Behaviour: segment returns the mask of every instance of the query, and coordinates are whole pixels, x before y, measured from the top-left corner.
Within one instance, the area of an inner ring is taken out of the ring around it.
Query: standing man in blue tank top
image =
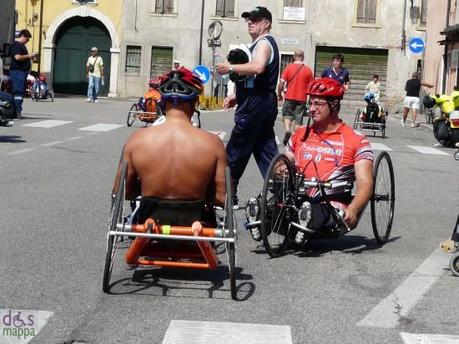
[[[258,6],[249,12],[243,12],[241,16],[245,19],[248,25],[248,31],[253,40],[249,48],[251,56],[249,63],[231,65],[227,62],[217,64],[217,72],[221,74],[233,73],[247,77],[243,80],[236,82],[236,93],[224,99],[224,108],[228,109],[238,105],[235,115],[235,125],[232,131],[231,136],[226,148],[230,170],[236,189],[252,153],[263,177],[266,175],[270,162],[278,152],[274,131],[274,123],[277,116],[278,108],[276,89],[279,72],[279,52],[278,47],[274,39],[270,34],[272,22],[272,14],[266,7]],[[237,202],[237,198],[233,201]]]

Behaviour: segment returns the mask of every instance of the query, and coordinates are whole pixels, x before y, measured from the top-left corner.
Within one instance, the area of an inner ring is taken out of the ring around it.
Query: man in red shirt
[[[306,108],[306,92],[308,84],[313,78],[313,74],[310,68],[303,63],[304,57],[304,53],[301,49],[294,52],[294,62],[288,65],[283,72],[278,87],[278,97],[279,101],[283,100],[282,92],[286,86],[285,98],[282,110],[283,121],[286,131],[283,144],[286,145],[293,131],[298,127],[303,124],[303,118]]]
[[[364,135],[356,132],[338,117],[340,102],[343,97],[345,89],[337,80],[327,78],[313,80],[309,85],[307,93],[309,97],[309,111],[312,122],[312,126],[299,128],[291,137],[286,148],[286,153],[294,162],[298,170],[308,179],[315,178],[323,182],[333,180],[336,187],[326,190],[332,205],[345,211],[344,219],[351,229],[357,225],[358,216],[369,200],[372,194],[373,184],[372,169],[374,156],[369,142]],[[319,229],[330,221],[329,210],[322,204],[312,204],[312,218],[311,229]],[[352,197],[349,182],[353,183],[356,182],[356,194]],[[314,198],[320,191],[316,189],[311,189],[309,195]]]

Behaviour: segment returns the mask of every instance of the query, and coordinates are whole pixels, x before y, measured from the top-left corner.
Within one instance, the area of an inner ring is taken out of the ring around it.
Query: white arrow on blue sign
[[[409,40],[408,47],[411,53],[416,54],[422,53],[424,51],[425,45],[424,41],[422,38],[418,37],[414,37]]]
[[[193,73],[195,73],[201,80],[204,83],[208,82],[210,80],[211,74],[209,68],[203,65],[198,65],[193,69]]]

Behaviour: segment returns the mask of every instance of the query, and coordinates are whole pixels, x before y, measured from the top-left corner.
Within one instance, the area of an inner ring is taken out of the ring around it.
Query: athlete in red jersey
[[[299,171],[303,173],[307,179],[315,178],[321,181],[327,181],[334,180],[338,187],[326,191],[332,202],[345,209],[345,220],[351,228],[355,227],[358,215],[368,202],[372,194],[373,183],[372,170],[373,153],[370,144],[364,135],[356,133],[341,120],[338,115],[341,101],[344,93],[344,87],[338,82],[331,78],[313,80],[309,85],[307,93],[310,97],[309,106],[312,123],[311,127],[300,127],[291,138],[286,148],[286,153],[295,163]],[[356,193],[352,198],[347,184],[356,181]],[[310,196],[315,196],[318,190],[311,189]],[[336,183],[336,181],[342,181],[343,183]]]

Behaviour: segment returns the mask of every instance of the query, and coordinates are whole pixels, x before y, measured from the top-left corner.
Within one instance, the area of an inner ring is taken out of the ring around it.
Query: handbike
[[[321,181],[313,179],[307,181],[297,170],[285,154],[278,154],[271,162],[264,181],[263,190],[260,197],[249,202],[246,212],[248,222],[245,227],[259,226],[264,246],[268,254],[273,258],[282,256],[291,241],[299,231],[303,232],[306,238],[306,242],[315,238],[338,238],[351,230],[343,220],[344,214],[341,210],[331,205],[326,195],[326,189],[337,187],[345,188],[349,191],[353,188],[347,181],[339,180],[339,176],[333,180]],[[374,237],[378,244],[382,245],[389,240],[393,220],[395,201],[395,178],[391,159],[388,153],[383,151],[377,157],[374,163],[373,172],[374,183],[372,196],[370,200],[371,220]],[[325,204],[334,220],[334,224],[319,231],[311,229],[307,227],[311,214],[311,200],[307,193],[309,188],[315,188],[319,189],[323,197],[321,201]],[[363,211],[359,215],[360,220]]]
[[[110,282],[117,252],[122,248],[120,244],[126,239],[129,246],[135,245],[135,238],[145,238],[149,239],[148,243],[135,254],[136,265],[140,268],[156,267],[209,270],[215,270],[219,263],[215,246],[210,243],[223,243],[228,260],[230,283],[231,298],[237,301],[236,272],[236,254],[237,230],[233,207],[233,195],[229,167],[225,171],[225,185],[226,191],[225,204],[222,217],[217,217],[217,226],[213,228],[206,228],[198,221],[194,222],[191,227],[160,225],[156,223],[154,218],[149,218],[142,224],[127,224],[126,219],[128,214],[125,199],[126,175],[127,165],[125,161],[121,167],[121,172],[115,194],[112,199],[109,221],[109,228],[107,236],[107,246],[102,288],[104,292],[108,293],[111,287]],[[192,252],[186,251],[165,249],[160,245],[166,241],[176,241],[195,242],[197,247]]]

